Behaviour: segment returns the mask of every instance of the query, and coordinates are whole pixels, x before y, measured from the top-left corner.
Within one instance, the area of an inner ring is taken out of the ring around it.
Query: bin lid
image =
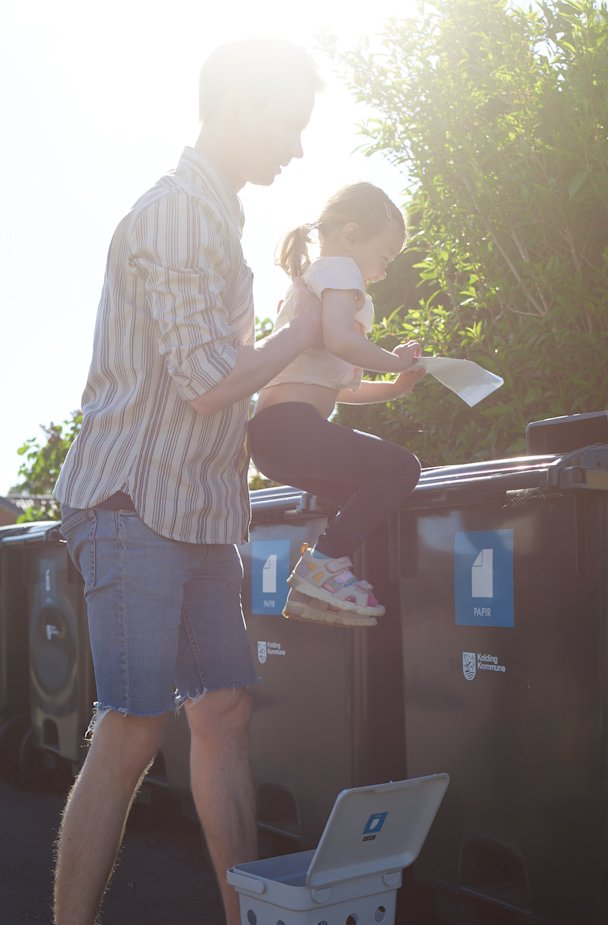
[[[60,525],[60,521],[33,521],[10,528],[11,532],[7,532],[0,535],[0,542],[7,545],[37,542],[47,542],[57,539],[61,539],[59,531]]]
[[[543,491],[555,491],[608,490],[608,445],[598,444],[560,455],[531,456],[438,467],[423,470],[418,484],[403,505],[404,509],[441,504],[449,504],[457,500],[469,502],[472,497],[478,500],[488,493],[535,489]]]
[[[449,774],[441,773],[418,778],[344,790],[338,795],[307,872],[306,885],[312,888],[327,886],[339,881],[369,874],[401,869],[410,865],[418,856],[449,783]]]
[[[274,486],[269,488],[259,489],[250,492],[252,524],[298,518],[308,519],[312,517],[325,515],[336,510],[335,505],[308,492],[289,486]]]

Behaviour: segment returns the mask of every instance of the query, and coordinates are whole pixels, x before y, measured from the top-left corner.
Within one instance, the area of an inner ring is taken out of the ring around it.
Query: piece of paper
[[[501,377],[487,370],[473,361],[443,357],[420,357],[417,362],[446,387],[450,389],[472,407],[503,385],[504,381]]]

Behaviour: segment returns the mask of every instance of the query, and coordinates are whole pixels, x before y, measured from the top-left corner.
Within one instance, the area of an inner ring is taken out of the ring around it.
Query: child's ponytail
[[[305,224],[294,229],[285,236],[279,247],[277,255],[277,264],[288,274],[291,279],[302,276],[311,263],[307,247],[311,243],[310,234],[315,225]]]
[[[349,223],[358,224],[360,240],[364,243],[381,232],[389,221],[394,221],[406,238],[406,227],[404,217],[401,211],[380,188],[366,182],[360,182],[342,188],[327,202],[318,220],[314,223],[301,225],[287,234],[278,248],[276,263],[293,279],[303,275],[311,263],[308,247],[311,242],[310,234],[313,230],[318,233],[321,246],[332,234],[337,233]]]

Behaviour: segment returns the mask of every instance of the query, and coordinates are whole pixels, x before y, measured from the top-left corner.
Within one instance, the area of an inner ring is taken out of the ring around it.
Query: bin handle
[[[261,894],[266,891],[266,885],[264,881],[256,877],[249,876],[241,872],[237,872],[233,868],[228,870],[228,881],[234,886],[247,892]]]

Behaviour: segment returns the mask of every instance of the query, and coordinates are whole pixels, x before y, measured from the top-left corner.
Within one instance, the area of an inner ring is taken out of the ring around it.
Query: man
[[[120,223],[111,242],[97,321],[92,362],[83,399],[84,422],[57,481],[56,494],[62,504],[62,529],[84,581],[98,698],[87,757],[68,800],[59,836],[55,885],[55,925],[94,925],[115,861],[132,800],[160,745],[164,724],[176,704],[184,705],[191,733],[192,792],[222,892],[228,925],[239,923],[238,898],[225,881],[227,867],[256,856],[254,793],[248,756],[249,689],[256,679],[240,606],[241,563],[235,545],[246,538],[249,515],[244,437],[249,397],[320,336],[319,308],[305,288],[300,293],[299,314],[288,328],[255,345],[252,275],[244,260],[240,242],[243,218],[237,193],[247,181],[268,186],[293,157],[302,157],[301,134],[308,122],[320,81],[305,50],[281,40],[252,39],[222,46],[211,55],[201,73],[201,132],[194,148],[186,148],[175,172],[162,178]]]

